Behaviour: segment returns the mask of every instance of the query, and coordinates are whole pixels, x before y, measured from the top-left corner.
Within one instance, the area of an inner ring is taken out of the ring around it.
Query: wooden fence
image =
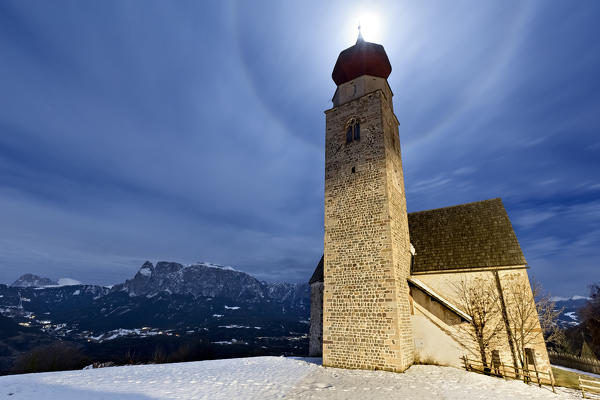
[[[586,397],[586,393],[595,395],[590,398],[600,398],[595,396],[600,396],[600,381],[584,379],[579,375],[579,385],[582,391],[582,395],[584,399],[591,397]]]
[[[477,372],[492,376],[500,377],[506,379],[521,379],[526,383],[534,383],[541,387],[543,385],[547,385],[552,387],[553,392],[555,392],[554,382],[554,378],[551,371],[539,371],[535,366],[533,369],[515,368],[514,366],[502,363],[500,365],[485,367],[481,361],[467,358],[466,356],[463,356],[462,360],[467,371]]]
[[[600,361],[596,359],[578,357],[570,354],[550,352],[548,354],[551,363],[591,373],[600,374]]]

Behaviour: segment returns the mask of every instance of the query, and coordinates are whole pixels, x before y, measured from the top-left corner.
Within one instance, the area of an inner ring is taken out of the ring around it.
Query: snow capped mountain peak
[[[69,286],[80,285],[83,284],[79,281],[74,279],[68,278],[60,278],[56,286]]]
[[[591,298],[589,297],[576,295],[571,297],[571,300],[591,300]]]
[[[187,267],[200,266],[204,266],[210,268],[216,268],[224,270],[239,272],[242,272],[230,266],[225,266],[208,262],[198,262],[194,264],[191,264]]]
[[[43,287],[53,285],[57,285],[58,283],[48,278],[38,276],[38,275],[27,273],[18,278],[15,282],[14,282],[9,286],[16,287]]]
[[[154,267],[152,263],[148,261],[147,261],[139,268],[138,273],[137,272],[136,277],[139,275],[143,277],[150,277],[154,271]]]
[[[23,275],[14,282],[9,286],[16,287],[23,287],[46,288],[80,285],[83,283],[74,279],[68,278],[61,278],[57,281],[47,278],[38,276],[38,275],[28,273]]]

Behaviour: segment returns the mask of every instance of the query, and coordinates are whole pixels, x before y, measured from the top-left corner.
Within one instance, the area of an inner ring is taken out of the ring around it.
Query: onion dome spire
[[[382,45],[365,41],[359,25],[359,32],[356,44],[342,51],[339,55],[332,73],[332,78],[337,86],[363,75],[368,75],[387,79],[392,71],[392,68],[386,53]]]
[[[361,25],[359,23],[358,28],[358,35],[356,43],[357,44],[364,42],[364,39],[362,35],[361,29]]]

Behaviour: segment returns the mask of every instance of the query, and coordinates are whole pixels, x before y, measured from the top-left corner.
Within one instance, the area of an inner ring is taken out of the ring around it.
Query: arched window
[[[359,141],[360,139],[360,124],[358,119],[356,118],[351,118],[346,125],[346,143],[349,143],[353,141]]]

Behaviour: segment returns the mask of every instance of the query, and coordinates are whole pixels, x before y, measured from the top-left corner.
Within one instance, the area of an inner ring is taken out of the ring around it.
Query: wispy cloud
[[[475,168],[471,167],[462,167],[453,171],[453,174],[456,175],[468,175],[473,174],[476,170]]]
[[[422,180],[410,185],[408,189],[409,193],[414,193],[425,192],[435,190],[439,190],[439,188],[449,183],[450,179],[442,175],[441,176],[437,176],[430,179]]]
[[[530,209],[528,210],[522,210],[519,215],[519,216],[514,219],[516,225],[525,228],[530,228],[557,215],[557,213],[552,211],[535,211]]]
[[[542,258],[548,256],[554,255],[562,251],[564,251],[567,243],[563,240],[559,238],[551,236],[535,239],[530,241],[525,245],[527,257],[538,259],[536,258]]]

